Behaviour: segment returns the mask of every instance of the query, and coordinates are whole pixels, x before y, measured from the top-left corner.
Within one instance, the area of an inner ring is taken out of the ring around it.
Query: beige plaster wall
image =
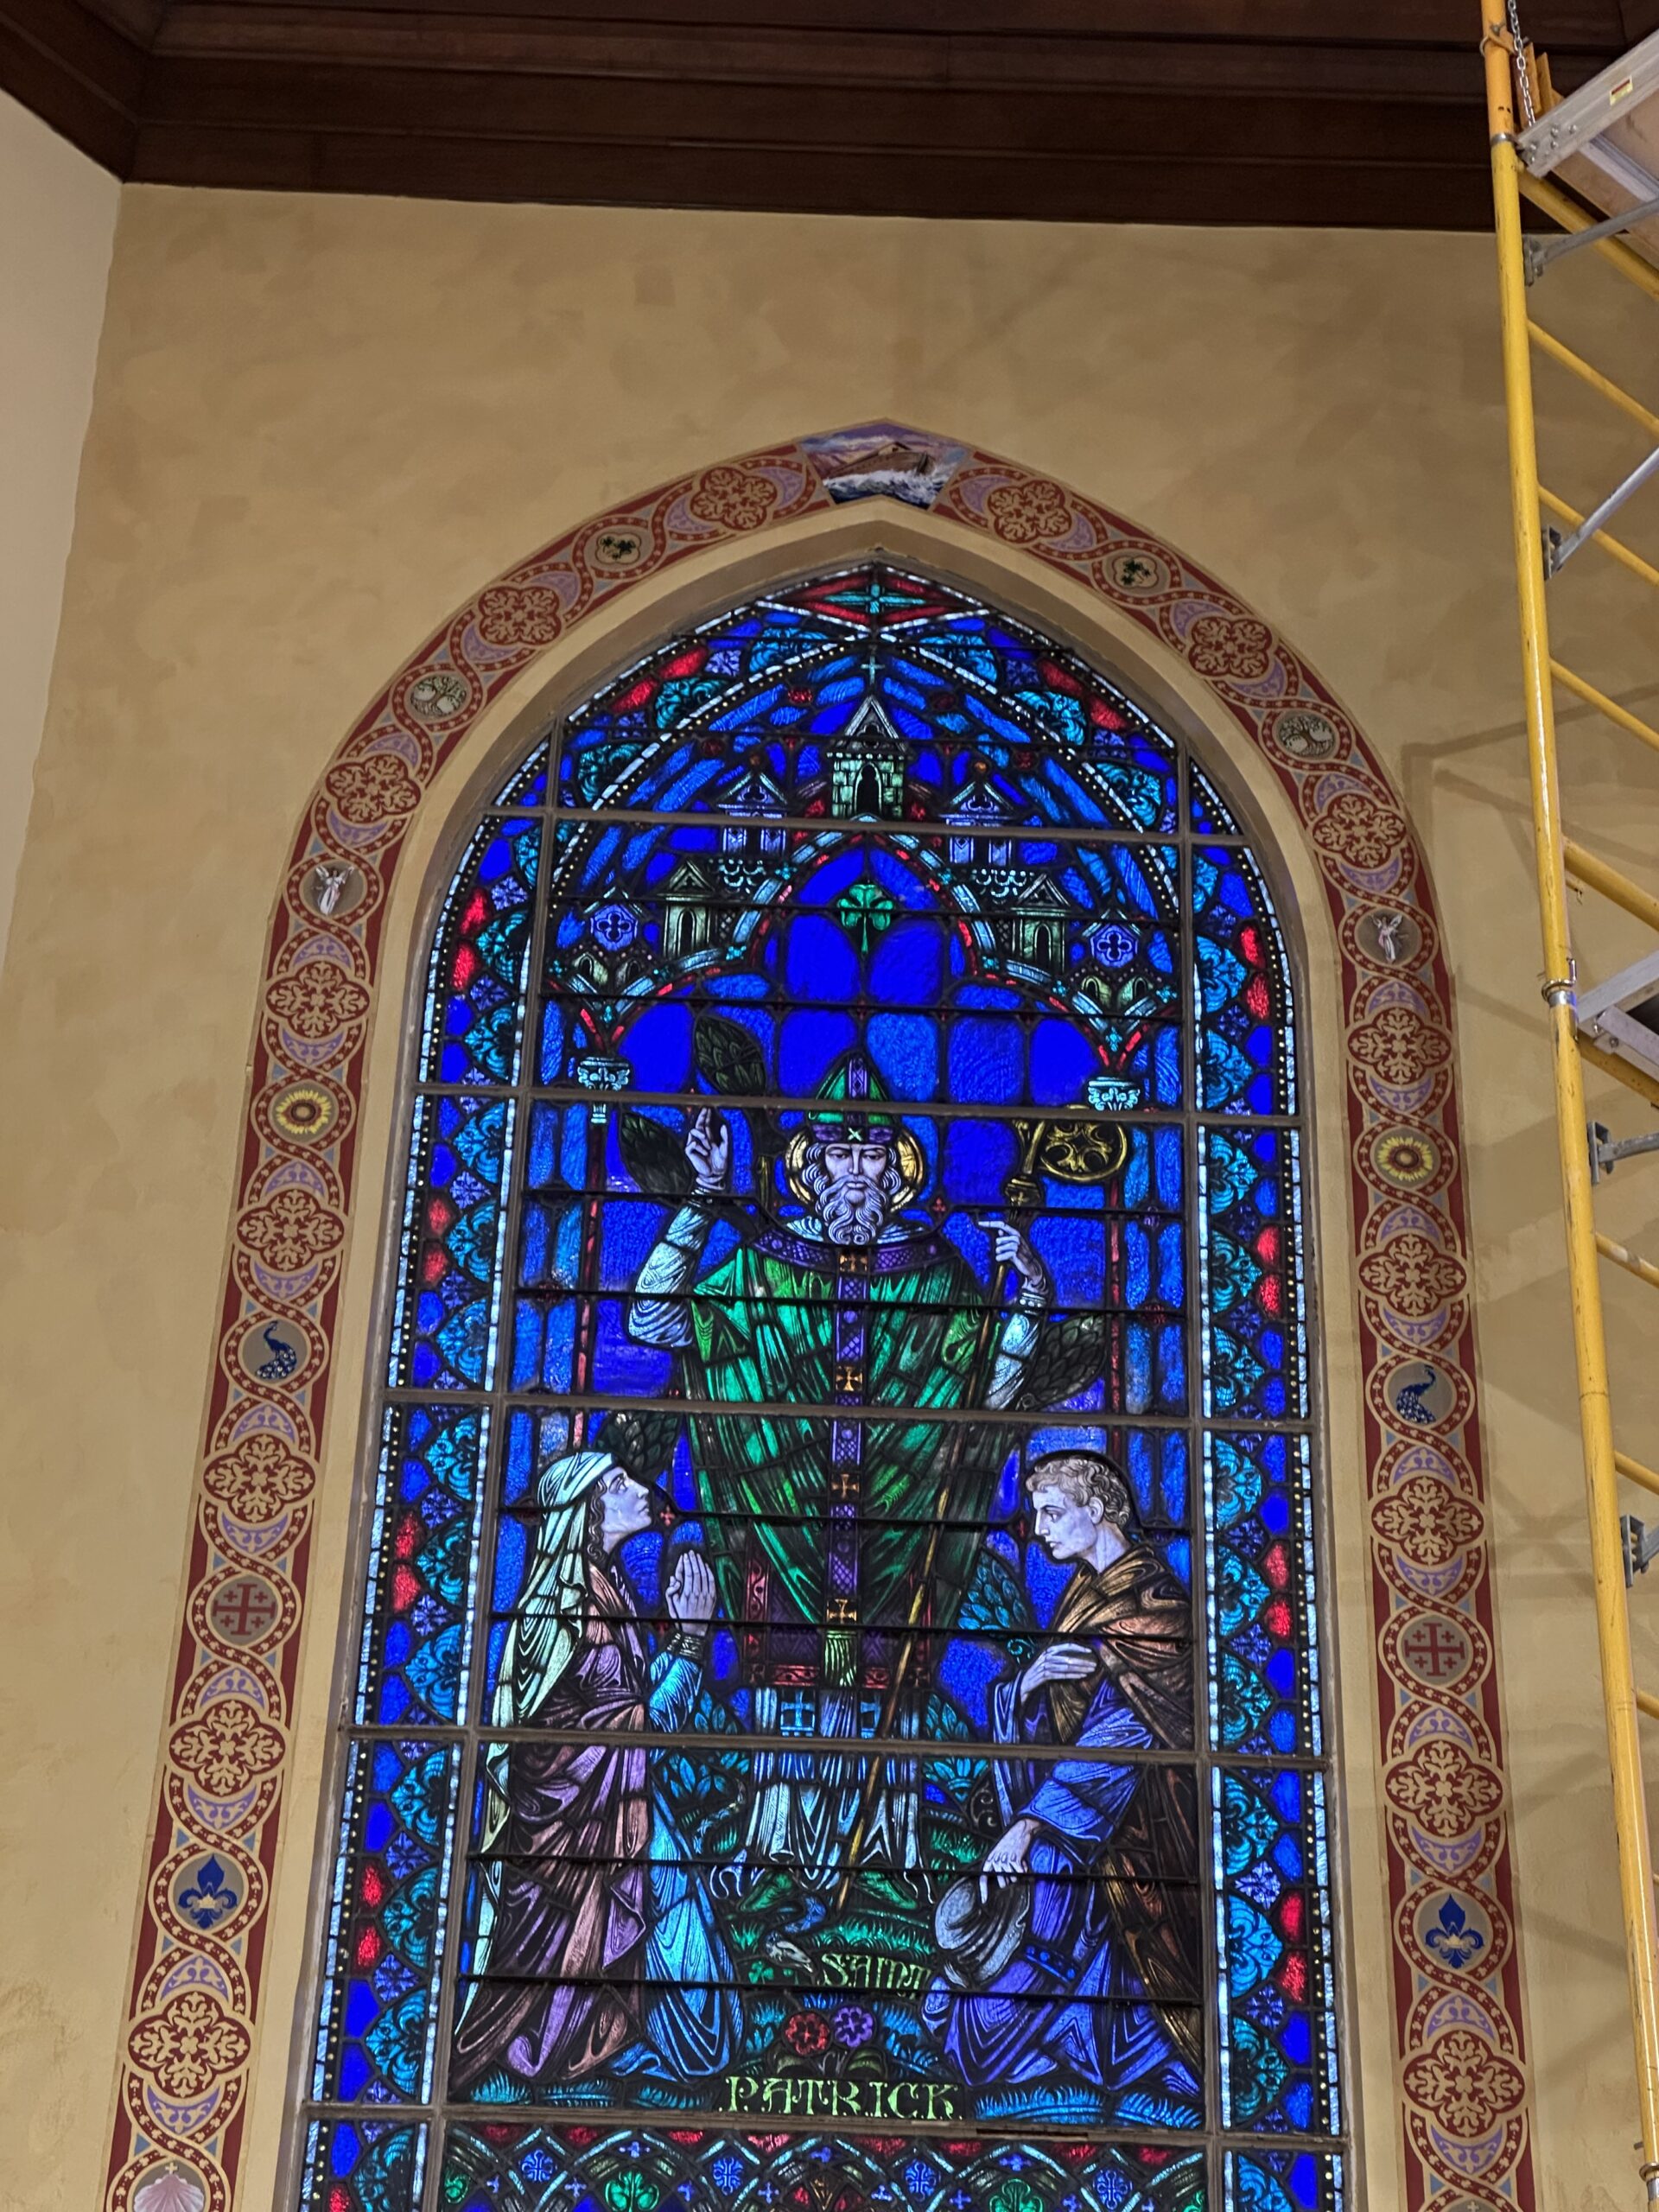
[[[33,771],[41,734],[74,512],[76,483],[86,423],[120,190],[118,183],[9,96],[0,92],[0,664],[7,671],[0,694],[0,950],[4,946],[29,811]]]
[[[960,226],[440,206],[132,190],[125,196],[50,709],[0,1007],[0,1109],[10,1254],[0,1284],[6,1452],[0,1669],[10,1702],[0,1831],[10,1924],[0,1968],[0,2127],[21,2206],[92,2206],[98,2196],[264,931],[295,821],[337,737],[389,671],[477,582],[595,507],[705,461],[796,432],[890,414],[1016,454],[1171,537],[1262,607],[1335,685],[1395,773],[1430,851],[1457,980],[1522,1917],[1544,2202],[1585,2211],[1630,2200],[1631,2092],[1538,1007],[1488,250],[1479,238]],[[323,1742],[314,1725],[291,1810],[250,2126],[246,2203],[270,2201]],[[1576,819],[1639,874],[1652,866],[1659,783],[1643,759],[1575,723]],[[1556,290],[1584,296],[1577,341],[1659,400],[1639,329],[1590,270],[1569,268]],[[1570,571],[1563,613],[1605,681],[1638,685],[1640,658],[1615,622],[1643,604],[1596,599]],[[335,1395],[317,1586],[337,1573],[356,1422],[349,1382]],[[1615,1329],[1631,1449],[1656,1410],[1632,1286]],[[1368,2034],[1374,2203],[1388,2202],[1395,2112]],[[1654,1242],[1659,1185],[1632,1165],[1611,1192],[1610,1226]],[[1626,454],[1619,430],[1568,442],[1560,488],[1580,495]],[[306,1647],[305,1713],[321,1712],[335,1625],[318,1607]],[[1368,1621],[1348,1606],[1344,1705],[1363,1699]],[[361,1313],[372,1255],[359,1235],[350,1280]],[[383,1026],[372,1076],[383,1096],[396,1054]],[[1375,1974],[1358,1979],[1363,2028],[1382,1999]],[[1586,961],[1623,950],[1616,927],[1586,942]],[[1332,1455],[1342,1512],[1358,1478]]]

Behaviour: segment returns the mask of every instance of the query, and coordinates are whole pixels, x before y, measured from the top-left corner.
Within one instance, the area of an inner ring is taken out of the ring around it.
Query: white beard
[[[845,1176],[828,1185],[817,1199],[817,1217],[827,1240],[841,1246],[860,1247],[875,1243],[888,1219],[888,1198],[879,1185],[861,1176]]]

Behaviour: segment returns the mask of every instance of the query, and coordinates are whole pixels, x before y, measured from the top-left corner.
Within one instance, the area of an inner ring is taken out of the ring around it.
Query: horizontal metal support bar
[[[1592,1184],[1610,1177],[1622,1160],[1659,1151],[1659,1131],[1638,1137],[1614,1141],[1606,1125],[1592,1118],[1588,1124],[1589,1145]]]
[[[506,2107],[477,2102],[423,2103],[373,2106],[334,2100],[307,2101],[301,2109],[310,2118],[338,2118],[360,2126],[365,2119],[395,2119],[407,2124],[433,2120],[435,2126],[462,2128],[474,2134],[485,2126],[503,2125],[509,2113],[512,2127],[545,2126],[553,2133],[602,2124],[606,2130],[670,2127],[718,2132],[743,2123],[727,2110],[664,2107],[658,2105],[540,2104],[532,2098]],[[1204,2139],[1192,2130],[1163,2128],[1137,2119],[1132,2129],[1118,2125],[1090,2125],[1088,2144],[1132,2149],[1144,2143],[1202,2155]],[[1225,2140],[1228,2149],[1327,2154],[1336,2146],[1330,2137],[1228,2129]],[[767,2135],[807,2139],[824,2133],[825,2116],[768,2113],[763,2122]],[[972,2135],[976,2131],[961,2119],[905,2118],[901,2124],[903,2134],[935,2139]],[[835,2133],[855,2143],[894,2133],[894,2119],[872,2120],[842,2114],[834,2119]],[[1076,2148],[1077,2133],[1027,2119],[1019,2123],[1019,2143]],[[821,2077],[798,2075],[796,2082]]]
[[[1526,171],[1535,177],[1544,177],[1573,155],[1586,153],[1605,131],[1636,111],[1659,86],[1659,33],[1654,33],[1557,104],[1516,137],[1516,151]]]
[[[1659,1109],[1659,1081],[1622,1057],[1607,1052],[1580,1034],[1577,1039],[1580,1057],[1588,1065],[1618,1081],[1656,1108]]]
[[[1655,750],[1659,752],[1659,731],[1561,663],[1551,659],[1551,673],[1561,686]]]
[[[1609,1172],[1620,1160],[1659,1151],[1659,1132],[1640,1137],[1620,1140],[1602,1144],[1599,1150],[1604,1173]]]
[[[1618,237],[1640,222],[1659,215],[1659,196],[1655,196],[1583,231],[1554,237],[1529,236],[1523,240],[1522,253],[1525,278],[1529,286],[1540,280],[1551,264],[1586,246],[1594,246],[1604,239]]]
[[[1659,588],[1659,569],[1615,537],[1605,530],[1595,532],[1592,543],[1652,588]],[[1538,493],[1541,503],[1573,525],[1580,525],[1586,520],[1582,512],[1541,484]]]
[[[1549,579],[1558,575],[1584,543],[1599,533],[1604,524],[1659,473],[1659,445],[1656,448],[1606,496],[1578,528],[1565,538],[1553,530],[1546,531],[1546,574]]]
[[[1534,345],[1642,426],[1655,439],[1659,441],[1659,414],[1656,414],[1607,376],[1542,327],[1529,320],[1528,332]]]
[[[1624,1453],[1616,1451],[1614,1456],[1617,1471],[1623,1477],[1656,1494],[1659,1494],[1659,1474]]]
[[[901,1758],[917,1762],[974,1758],[990,1766],[1015,1760],[1039,1764],[1096,1758],[1131,1767],[1236,1764],[1235,1755],[1217,1753],[1206,1746],[1196,1750],[1116,1745],[1090,1753],[1071,1744],[1025,1743],[1014,1746],[935,1737],[861,1736],[685,1729],[674,1732],[675,1750],[760,1753],[772,1752],[865,1759]],[[424,1744],[461,1745],[473,1734],[488,1745],[524,1743],[579,1749],[597,1745],[661,1751],[663,1732],[651,1728],[563,1730],[530,1726],[497,1726],[482,1720],[461,1726],[357,1726],[342,1718],[335,1726],[338,1735],[364,1743],[420,1741]],[[1317,1775],[1328,1770],[1329,1760],[1310,1755],[1274,1753],[1273,1767]],[[896,1643],[916,1633],[899,1625],[880,1631]]]
[[[567,1082],[519,1085],[484,1083],[417,1083],[415,1092],[421,1097],[460,1098],[483,1103],[527,1098],[531,1103],[619,1109],[658,1106],[687,1111],[823,1113],[823,1099],[817,1095],[786,1093],[730,1093],[636,1090],[604,1091]],[[904,1100],[892,1103],[902,1118],[944,1124],[976,1121],[1091,1126],[1105,1122],[1132,1129],[1179,1127],[1188,1119],[1188,1109],[1082,1105],[1043,1105]],[[1194,1117],[1200,1128],[1297,1129],[1300,1121],[1291,1116],[1206,1113]]]
[[[1656,1289],[1659,1289],[1659,1267],[1632,1252],[1626,1247],[1599,1232],[1596,1236],[1597,1249],[1601,1256],[1618,1266]]]
[[[1659,1698],[1637,1688],[1633,1692],[1635,1701],[1639,1710],[1645,1715],[1651,1718],[1659,1719]]]
[[[1570,838],[1563,841],[1563,860],[1567,872],[1586,887],[1594,890],[1652,929],[1659,932],[1659,899],[1643,890],[1618,870]]]
[[[941,845],[951,838],[973,840],[976,844],[1084,844],[1173,849],[1183,842],[1231,850],[1246,847],[1249,842],[1236,831],[1213,837],[1178,825],[1166,831],[1137,830],[1103,822],[1082,824],[1006,824],[993,828],[955,827],[947,822],[888,818],[874,816],[825,817],[786,814],[762,817],[725,810],[663,809],[623,805],[610,808],[563,805],[555,801],[545,805],[489,809],[491,819],[518,822],[542,819],[556,830],[677,828],[764,832],[809,832],[814,836],[891,840],[902,847]]]
[[[504,1385],[496,1391],[395,1385],[385,1388],[380,1395],[387,1403],[454,1406],[501,1406],[507,1411],[535,1414],[613,1411],[623,1402],[631,1411],[671,1414],[677,1418],[701,1417],[808,1420],[826,1424],[837,1421],[893,1422],[894,1408],[880,1405],[847,1405],[829,1402],[716,1401],[639,1396],[620,1401],[615,1394],[512,1390]],[[1033,1428],[1046,1427],[1166,1432],[1200,1430],[1232,1433],[1241,1430],[1295,1436],[1309,1433],[1308,1421],[1255,1417],[1238,1421],[1194,1413],[1181,1414],[1132,1414],[1096,1409],[1055,1408],[990,1412],[982,1408],[906,1407],[899,1415],[910,1426],[948,1427],[961,1424]],[[563,1293],[563,1298],[601,1294]]]
[[[1521,168],[1516,181],[1524,196],[1567,230],[1574,233],[1593,227],[1599,217],[1586,210],[1554,183],[1531,175]],[[1625,279],[1659,302],[1659,269],[1618,238],[1604,238],[1598,241],[1593,250]]]

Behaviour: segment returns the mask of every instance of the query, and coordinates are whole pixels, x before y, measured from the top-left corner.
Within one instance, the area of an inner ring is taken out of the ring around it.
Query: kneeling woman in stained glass
[[[475,2097],[518,2099],[538,2086],[576,2082],[603,2069],[697,2078],[728,2063],[739,2031],[729,1961],[639,1732],[683,1728],[703,1691],[705,1643],[715,1602],[712,1574],[696,1552],[683,1550],[664,1593],[676,1630],[663,1649],[652,1655],[617,1551],[653,1520],[646,1488],[602,1451],[555,1459],[538,1481],[539,1524],[526,1586],[503,1654],[492,1715],[496,1728],[545,1728],[548,1744],[521,1738],[486,1746],[480,1780],[487,1793],[474,1955],[455,2032],[453,2080]]]

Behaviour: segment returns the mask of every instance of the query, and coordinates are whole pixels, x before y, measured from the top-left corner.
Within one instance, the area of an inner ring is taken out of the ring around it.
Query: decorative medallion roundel
[[[451,721],[477,702],[477,687],[474,681],[451,669],[437,669],[418,677],[408,688],[405,700],[410,712],[422,725],[434,725]]]
[[[216,1587],[207,1606],[207,1618],[213,1632],[221,1642],[243,1648],[255,1648],[267,1642],[282,1621],[283,1603],[273,1586],[263,1576],[249,1573],[233,1575]]]
[[[270,1118],[278,1134],[288,1141],[310,1145],[327,1141],[340,1117],[340,1104],[333,1090],[320,1084],[300,1081],[285,1085],[271,1100]]]
[[[305,1362],[309,1344],[304,1332],[291,1323],[275,1317],[249,1331],[240,1343],[239,1357],[242,1367],[252,1380],[270,1386],[289,1383]]]
[[[353,863],[337,861],[319,861],[303,872],[300,896],[307,909],[322,920],[346,919],[359,907],[365,893],[366,880],[361,868]]]
[[[1419,1193],[1438,1185],[1445,1157],[1438,1140],[1421,1129],[1394,1123],[1370,1133],[1365,1140],[1365,1164],[1377,1181],[1402,1192]]]
[[[1355,924],[1355,938],[1366,957],[1381,968],[1408,969],[1416,963],[1423,944],[1423,932],[1419,922],[1407,911],[1401,908],[1379,906],[1364,911]]]
[[[1341,741],[1338,731],[1327,715],[1305,709],[1296,709],[1278,714],[1268,725],[1268,740],[1276,748],[1297,762],[1317,763],[1332,760],[1340,749]]]

